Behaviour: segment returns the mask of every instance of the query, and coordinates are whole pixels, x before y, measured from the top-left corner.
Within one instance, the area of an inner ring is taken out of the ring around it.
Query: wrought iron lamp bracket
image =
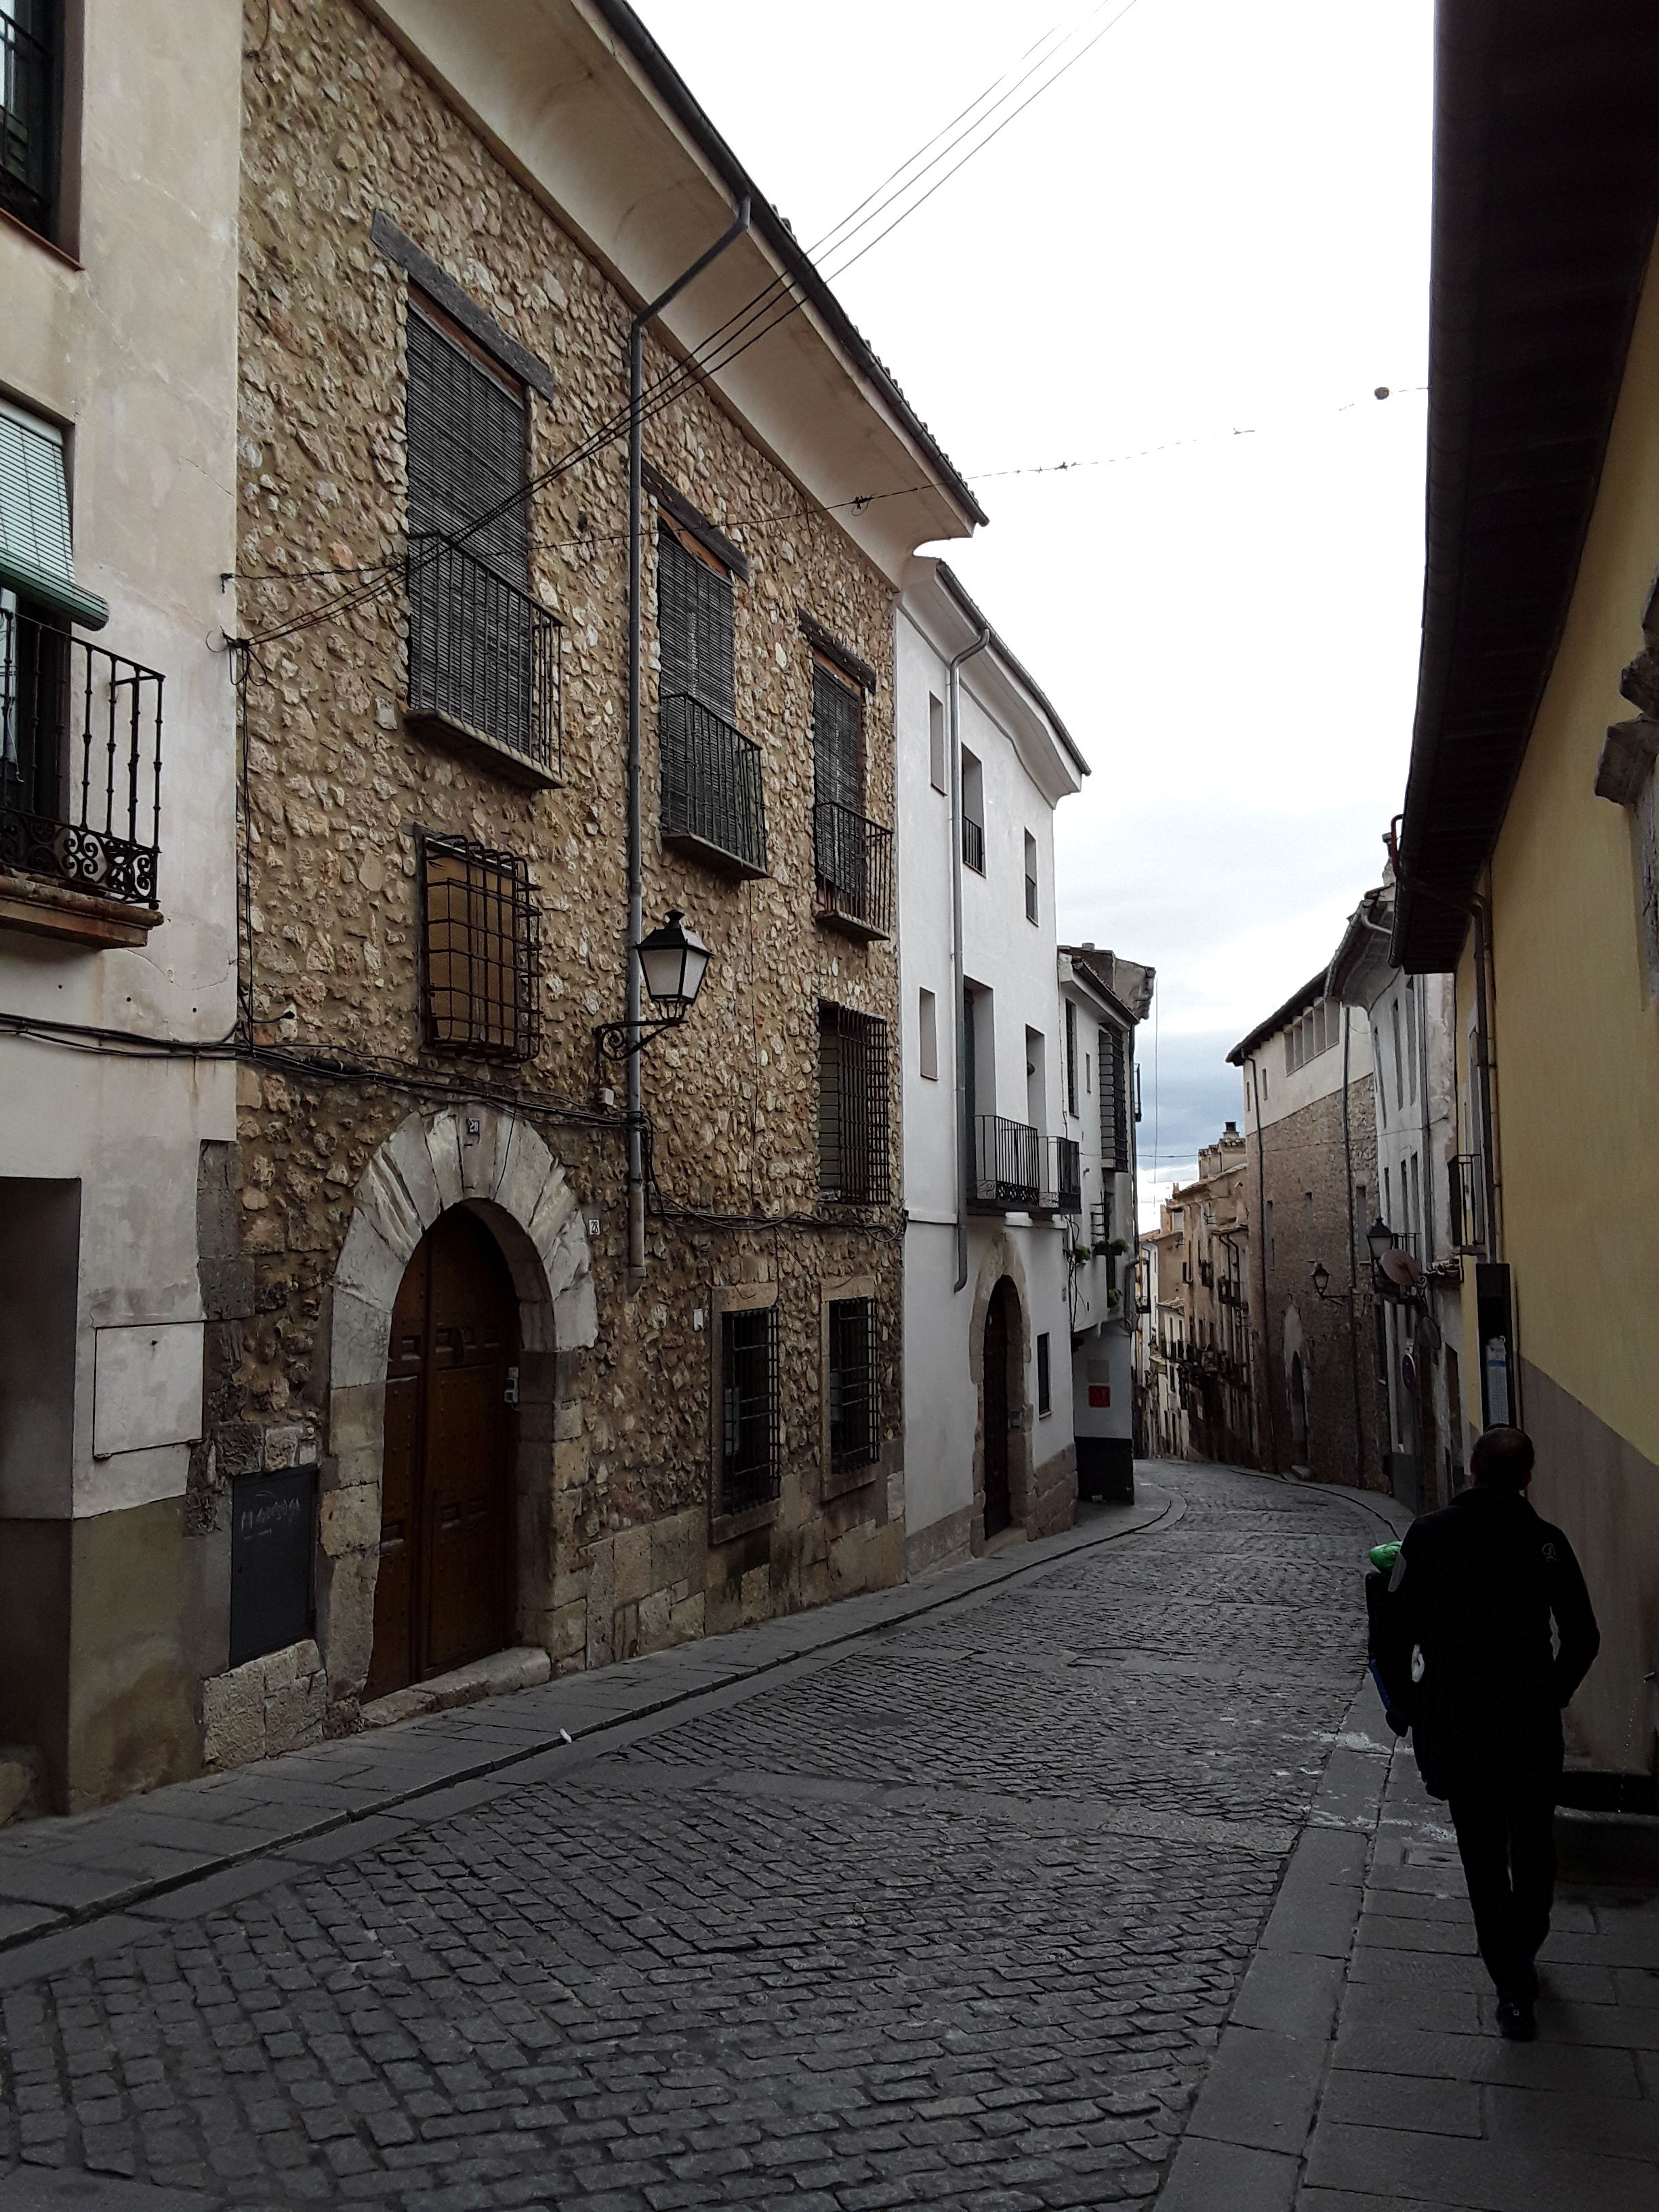
[[[669,1017],[633,1024],[623,1020],[594,1026],[593,1032],[596,1058],[601,1064],[607,1059],[623,1062],[642,1051],[646,1044],[660,1033],[684,1025],[688,1008]]]

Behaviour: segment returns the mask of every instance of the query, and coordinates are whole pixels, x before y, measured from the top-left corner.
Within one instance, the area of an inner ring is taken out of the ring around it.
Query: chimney
[[[1230,1139],[1235,1142],[1241,1141],[1236,1121],[1230,1118],[1225,1123],[1223,1136],[1224,1142]]]

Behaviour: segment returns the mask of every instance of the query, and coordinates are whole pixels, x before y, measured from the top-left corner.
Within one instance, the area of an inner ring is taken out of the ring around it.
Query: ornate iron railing
[[[1036,1127],[993,1115],[975,1115],[969,1200],[980,1206],[995,1209],[1034,1209],[1042,1204],[1042,1139]]]
[[[861,936],[888,936],[892,930],[892,832],[850,808],[835,802],[819,802],[813,810],[817,908],[824,918],[838,922]]]
[[[1046,1139],[1044,1147],[1046,1171],[1041,1204],[1049,1211],[1077,1214],[1081,1212],[1081,1171],[1079,1142],[1062,1137]]]
[[[661,700],[659,723],[661,763],[660,826],[663,837],[689,842],[704,857],[746,876],[765,875],[768,863],[760,746],[693,696],[675,693]]]
[[[964,815],[963,822],[963,855],[964,865],[982,876],[985,872],[985,834],[983,825]]]
[[[407,565],[409,712],[411,717],[431,716],[518,756],[550,778],[562,773],[561,625],[551,611],[463,548],[418,537],[411,541]]]
[[[155,907],[157,896],[163,677],[54,626],[15,612],[0,613],[0,868],[42,878],[67,888],[143,907]]]

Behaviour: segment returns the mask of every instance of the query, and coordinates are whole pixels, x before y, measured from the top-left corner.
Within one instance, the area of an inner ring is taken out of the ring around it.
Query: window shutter
[[[1079,1110],[1078,1071],[1078,1036],[1076,1003],[1067,999],[1064,1004],[1066,1111],[1075,1118]]]
[[[1115,1029],[1102,1024],[1097,1032],[1097,1054],[1103,1164],[1107,1172],[1126,1172],[1129,1164],[1127,1090],[1122,1035]]]
[[[107,605],[75,584],[66,473],[62,434],[53,427],[26,417],[0,404],[0,583],[24,598],[69,616],[85,629],[98,629],[107,622]]]
[[[835,804],[861,815],[863,804],[861,703],[855,694],[816,660],[813,665],[813,716],[815,794],[817,804]]]
[[[689,550],[665,527],[659,535],[658,617],[660,662],[659,697],[688,696],[730,724],[735,715],[734,605],[731,581]]]
[[[474,520],[524,488],[526,478],[526,417],[524,399],[446,337],[412,303],[408,318],[406,412],[409,529],[411,538],[434,533],[448,538],[465,532],[463,549],[518,590],[527,591],[529,580],[527,501],[518,498],[483,528],[471,530]]]

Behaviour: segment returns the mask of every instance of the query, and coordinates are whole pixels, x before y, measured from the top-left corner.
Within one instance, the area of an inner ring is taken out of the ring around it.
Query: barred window
[[[872,1463],[879,1455],[876,1304],[871,1297],[832,1300],[829,1306],[829,1371],[828,1379],[830,1470],[837,1475]]]
[[[887,1024],[883,1021],[836,1005],[819,1005],[819,1079],[818,1117],[820,1197],[833,1201],[885,1205],[890,1197],[889,1089]]]
[[[1097,1034],[1102,1158],[1106,1172],[1127,1171],[1129,1166],[1128,1107],[1123,1035],[1115,1028],[1101,1025]]]
[[[533,1058],[540,1042],[537,991],[539,971],[539,916],[532,902],[525,864],[516,857],[459,840],[429,836],[422,841],[420,879],[424,977],[424,1029],[428,1045],[517,1061]]]
[[[737,1515],[777,1498],[781,1491],[781,1429],[779,1400],[778,1310],[773,1307],[731,1310],[721,1316],[721,1369],[719,1515]]]
[[[408,477],[410,708],[505,748],[550,775],[557,769],[558,623],[530,593],[528,500],[520,496],[527,477],[527,410],[524,388],[490,362],[434,307],[411,296],[407,320],[405,419]]]

